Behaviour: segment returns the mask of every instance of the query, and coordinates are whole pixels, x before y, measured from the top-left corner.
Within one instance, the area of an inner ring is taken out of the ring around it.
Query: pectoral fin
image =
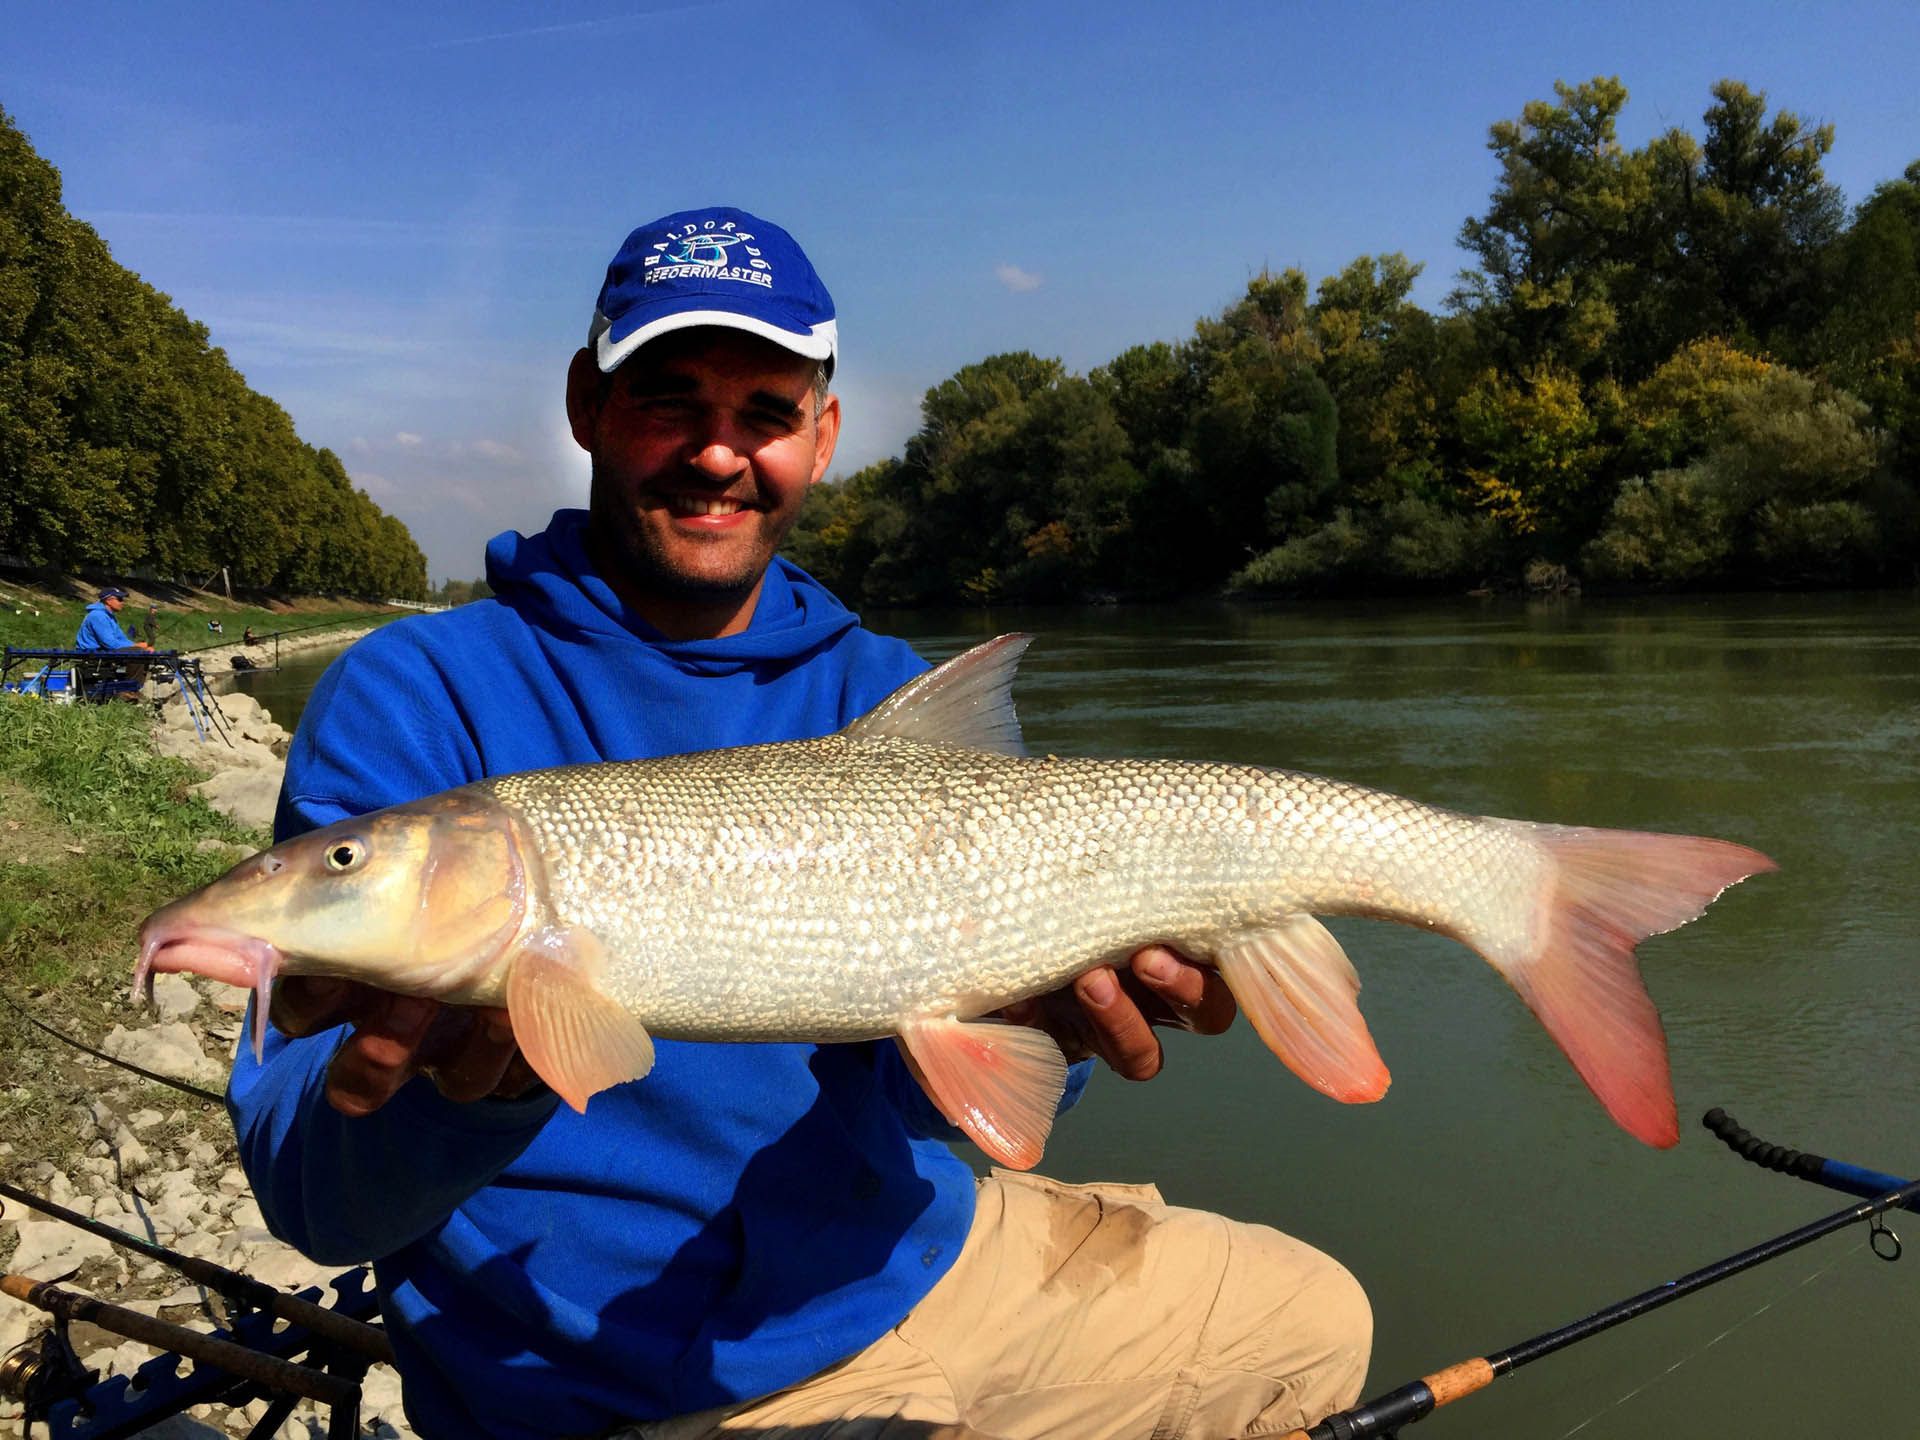
[[[1245,936],[1215,954],[1214,962],[1268,1048],[1310,1086],[1344,1103],[1371,1102],[1383,1096],[1391,1079],[1357,1007],[1358,977],[1336,939],[1315,918],[1301,913],[1270,929]]]
[[[507,985],[507,1004],[517,1044],[530,1066],[572,1109],[583,1113],[589,1098],[603,1089],[646,1075],[654,1059],[652,1040],[640,1022],[596,987],[601,948],[589,933],[575,928],[519,951],[511,963]]]
[[[913,1074],[941,1113],[996,1162],[1018,1170],[1028,1170],[1039,1162],[1065,1085],[1066,1063],[1056,1043],[1041,1030],[991,1021],[964,1022],[952,1018],[912,1022],[897,1037]]]

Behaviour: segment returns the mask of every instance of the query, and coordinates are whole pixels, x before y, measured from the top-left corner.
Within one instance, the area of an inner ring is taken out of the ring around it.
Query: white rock
[[[398,1373],[390,1365],[378,1364],[369,1369],[362,1382],[362,1422],[378,1417],[390,1419],[397,1424],[404,1424],[401,1381]]]
[[[244,1172],[238,1167],[233,1167],[224,1172],[217,1182],[217,1188],[226,1194],[237,1195],[247,1190],[248,1182]]]
[[[184,1022],[177,1021],[133,1031],[117,1024],[100,1046],[107,1054],[173,1078],[212,1086],[225,1082],[224,1068],[204,1054],[194,1033]]]
[[[17,1224],[18,1245],[7,1267],[12,1272],[37,1280],[56,1280],[69,1275],[89,1260],[110,1255],[114,1251],[110,1242],[58,1220],[22,1218]]]
[[[222,770],[209,779],[189,788],[203,797],[210,806],[249,826],[266,827],[272,823],[281,783],[281,761],[267,753],[272,769],[244,769]]]
[[[127,1124],[137,1132],[146,1130],[162,1122],[164,1118],[159,1111],[149,1108],[143,1108],[128,1118]]]
[[[155,977],[153,985],[154,1006],[162,1022],[182,1020],[197,1008],[201,998],[198,992],[183,974],[170,973]]]
[[[50,1323],[50,1317],[39,1308],[0,1294],[0,1356],[5,1354]]]
[[[294,1291],[324,1284],[340,1267],[317,1265],[290,1247],[277,1243],[270,1246],[262,1246],[246,1268],[246,1273],[263,1283]]]
[[[83,1364],[100,1371],[103,1379],[112,1376],[129,1376],[154,1357],[155,1350],[135,1340],[127,1340],[115,1348],[97,1350],[84,1357]]]

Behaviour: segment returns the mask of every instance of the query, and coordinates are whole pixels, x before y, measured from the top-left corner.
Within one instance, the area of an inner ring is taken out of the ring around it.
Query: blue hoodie
[[[78,650],[114,651],[127,648],[131,643],[109,607],[104,601],[95,601],[87,606],[71,648]]]
[[[291,1041],[271,1031],[262,1065],[242,1046],[228,1094],[242,1159],[271,1230],[320,1261],[372,1260],[414,1427],[425,1437],[578,1435],[762,1395],[794,1383],[862,1349],[897,1323],[955,1261],[973,1215],[974,1181],[892,1045],[659,1043],[651,1075],[598,1096],[582,1117],[550,1097],[456,1105],[418,1078],[369,1118],[342,1118],[322,1098],[325,1068],[344,1031]],[[873,635],[803,571],[776,559],[746,632],[722,639],[670,642],[624,607],[587,558],[582,511],[560,511],[542,535],[496,537],[486,559],[495,599],[391,624],[353,646],[316,687],[289,755],[276,829],[279,838],[496,773],[819,735],[838,730],[926,666],[903,642]]]

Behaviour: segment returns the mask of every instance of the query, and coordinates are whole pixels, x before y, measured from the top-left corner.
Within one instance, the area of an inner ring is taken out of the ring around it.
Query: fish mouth
[[[164,911],[141,927],[140,950],[131,988],[132,1000],[152,1004],[153,978],[162,973],[191,973],[254,991],[251,1041],[256,1062],[261,1060],[272,982],[285,963],[283,952],[265,939],[165,915]]]

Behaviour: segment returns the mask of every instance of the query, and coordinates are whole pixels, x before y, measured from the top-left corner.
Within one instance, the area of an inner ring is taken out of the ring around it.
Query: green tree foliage
[[[425,560],[403,525],[354,488],[335,456],[302,443],[284,410],[249,388],[200,325],[114,260],[93,229],[69,216],[61,202],[59,175],[0,111],[0,551],[51,567],[143,572],[200,584],[225,567],[235,584],[297,592],[414,598],[426,592]]]
[[[1596,441],[1599,426],[1573,373],[1545,363],[1515,378],[1489,370],[1457,402],[1455,420],[1464,459],[1460,479],[1473,504],[1491,514],[1510,537],[1539,537],[1551,552],[1578,530],[1593,505],[1594,478],[1602,456]]]
[[[1920,575],[1920,164],[1875,191],[1848,220],[1822,168],[1835,138],[1733,79],[1715,84],[1696,132],[1674,127],[1636,150],[1618,139],[1628,89],[1607,76],[1556,88],[1489,132],[1500,173],[1484,213],[1465,221],[1460,240],[1474,261],[1440,317],[1411,301],[1420,267],[1398,253],[1363,255],[1313,288],[1299,271],[1263,272],[1182,342],[1135,345],[1083,378],[1024,351],[971,364],[926,394],[922,426],[903,454],[820,491],[796,531],[793,553],[838,589],[869,602],[945,602],[1236,591],[1456,587],[1521,575],[1532,562],[1583,565],[1588,577],[1642,583],[1831,584]]]
[[[1487,143],[1500,164],[1500,178],[1487,214],[1464,222],[1459,243],[1479,261],[1479,270],[1464,272],[1453,302],[1482,321],[1483,341],[1496,360],[1513,372],[1552,362],[1583,372],[1603,359],[1620,323],[1615,292],[1628,277],[1652,187],[1646,159],[1623,150],[1617,139],[1617,121],[1628,94],[1617,78],[1598,78],[1575,87],[1556,81],[1557,104],[1529,101],[1519,119],[1496,122]]]
[[[1913,162],[1901,179],[1878,186],[1859,208],[1851,225],[1829,251],[1827,290],[1833,303],[1818,325],[1808,353],[1837,384],[1866,401],[1886,438],[1888,471],[1909,496],[1920,484],[1920,161]],[[1904,523],[1906,555],[1920,558],[1911,521]]]
[[[1617,78],[1597,78],[1579,85],[1556,84],[1557,103],[1530,101],[1518,120],[1496,123],[1489,142],[1502,168],[1488,212],[1464,223],[1460,243],[1480,261],[1452,298],[1475,319],[1492,358],[1515,372],[1550,360],[1588,379],[1600,373],[1637,381],[1688,340],[1719,334],[1749,347],[1789,342],[1823,309],[1822,254],[1841,229],[1839,192],[1825,180],[1821,163],[1834,144],[1832,127],[1808,127],[1790,111],[1766,117],[1766,97],[1731,79],[1715,84],[1702,140],[1676,128],[1636,152],[1619,144],[1616,124],[1629,96]]]
[[[1879,486],[1881,440],[1871,427],[1867,405],[1821,381],[1778,365],[1716,387],[1706,403],[1705,445],[1690,463],[1626,482],[1615,499],[1605,526],[1585,551],[1588,570],[1603,578],[1688,582],[1733,578],[1756,583],[1827,583],[1876,578],[1888,560],[1885,487]]]
[[[1422,267],[1396,253],[1358,258],[1343,271],[1320,282],[1310,314],[1320,352],[1319,372],[1337,407],[1339,472],[1344,487],[1383,502],[1430,483],[1436,469],[1444,373],[1440,324],[1408,299]]]

